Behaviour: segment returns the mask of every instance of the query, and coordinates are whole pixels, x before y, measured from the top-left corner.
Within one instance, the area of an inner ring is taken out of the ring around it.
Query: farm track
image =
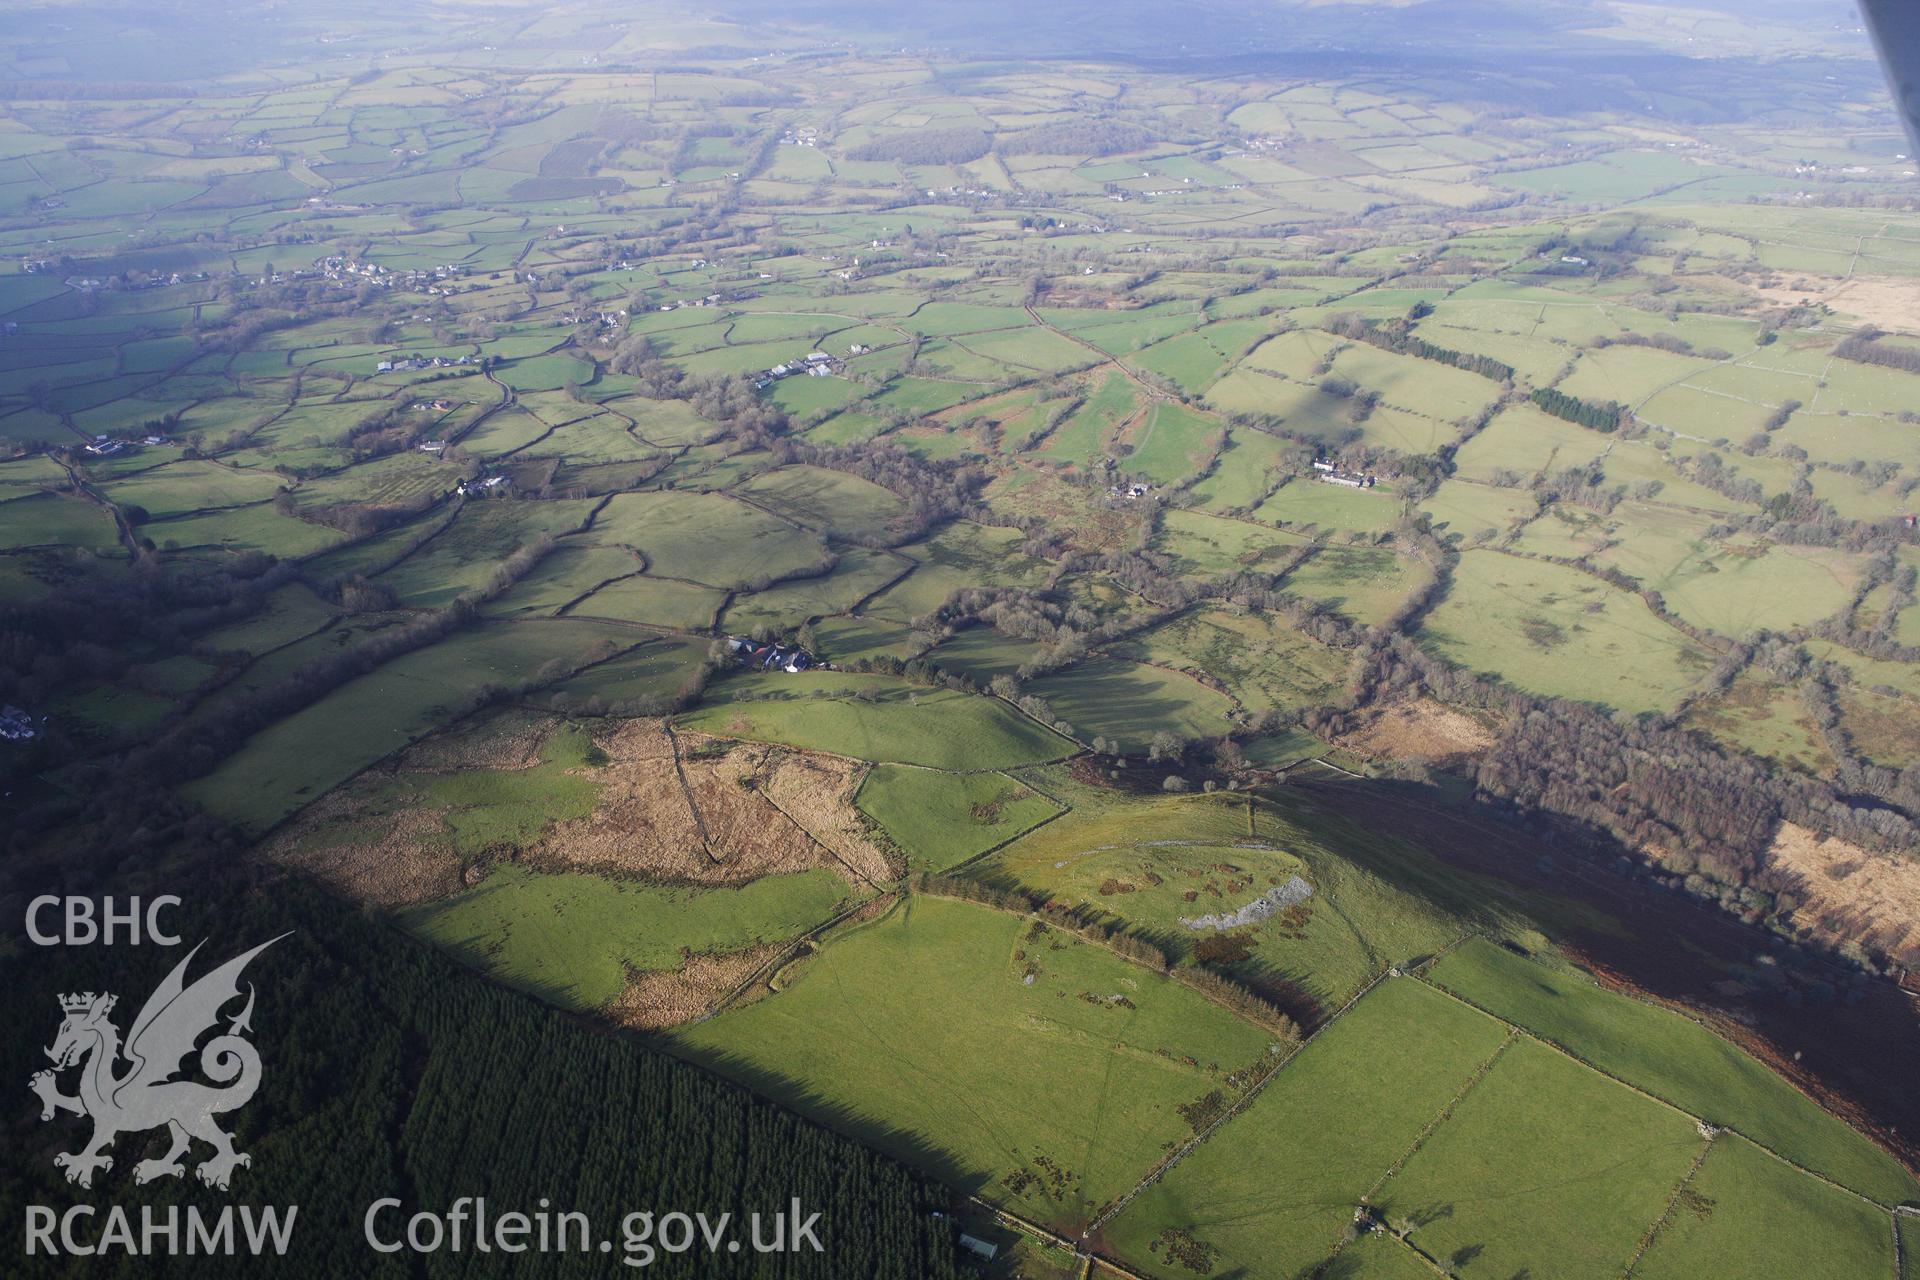
[[[1033,304],[1023,304],[1023,308],[1035,324],[1059,337],[1096,354],[1100,358],[1095,368],[1101,364],[1109,365],[1121,373],[1131,382],[1156,401],[1173,400],[1172,396],[1147,382],[1144,378],[1116,357],[1094,344],[1058,328],[1041,317]]]
[[[138,563],[147,553],[120,508],[92,487],[92,483],[82,477],[71,462],[61,459],[59,464],[66,473],[73,491],[84,500],[104,509],[114,523],[118,541],[128,552],[133,562]]]

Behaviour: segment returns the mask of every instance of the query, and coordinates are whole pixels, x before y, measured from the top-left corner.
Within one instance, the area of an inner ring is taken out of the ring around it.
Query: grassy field
[[[1337,532],[1380,532],[1390,529],[1401,517],[1401,505],[1391,493],[1374,490],[1362,490],[1301,479],[1284,486],[1253,509],[1252,518],[1281,525]]]
[[[1061,812],[1057,806],[1042,794],[1006,775],[993,773],[956,774],[900,765],[879,765],[868,774],[857,797],[859,806],[906,855],[913,869],[939,873],[1016,836]]]
[[[1174,982],[1027,919],[968,903],[918,897],[829,942],[778,994],[676,1035],[681,1051],[758,1086],[807,1113],[828,1115],[886,1149],[944,1172],[961,1185],[1040,1221],[1070,1229],[1145,1173],[1167,1143],[1192,1130],[1179,1109],[1229,1086],[1226,1078],[1269,1057],[1268,1037]]]
[[[739,495],[766,506],[801,525],[861,541],[882,540],[904,513],[905,504],[883,487],[842,473],[811,467],[786,467],[755,477],[738,488]]]
[[[1257,1280],[1291,1280],[1332,1255],[1357,1203],[1367,1196],[1507,1038],[1498,1023],[1405,980],[1389,980],[1300,1052],[1248,1107],[1138,1198],[1106,1230],[1106,1241],[1128,1260],[1163,1278],[1193,1274],[1170,1255],[1171,1232],[1182,1231],[1205,1246],[1218,1269]]]
[[[1745,673],[1723,692],[1690,706],[1685,722],[1733,748],[1816,774],[1832,769],[1832,756],[1806,704],[1797,691]]]
[[[887,677],[820,673],[791,676],[777,674],[736,676],[711,689],[702,707],[681,717],[684,724],[713,734],[769,741],[876,762],[909,764],[960,771],[996,770],[1061,757],[1072,753],[1072,744],[993,698],[916,687]]]
[[[1067,671],[1032,681],[1026,686],[1029,693],[1045,699],[1056,715],[1064,719],[1085,740],[1099,735],[1120,744],[1123,751],[1144,751],[1153,731],[1166,731],[1187,739],[1229,732],[1231,704],[1226,696],[1186,674],[1137,662],[1095,659],[1084,662]]]
[[[1701,1168],[1659,1230],[1634,1274],[1647,1280],[1675,1280],[1696,1276],[1738,1276],[1761,1280],[1789,1280],[1809,1276],[1876,1276],[1893,1274],[1893,1245],[1886,1214],[1845,1193],[1810,1179],[1737,1137],[1728,1134],[1716,1139]]]
[[[1849,1188],[1892,1205],[1920,1194],[1920,1186],[1893,1158],[1810,1101],[1774,1072],[1701,1026],[1681,1016],[1598,988],[1585,979],[1545,969],[1478,940],[1451,952],[1433,971],[1433,981],[1651,1094],[1715,1124],[1726,1126]]]
[[[720,495],[657,491],[617,495],[596,516],[590,534],[595,541],[632,547],[645,557],[649,573],[658,577],[682,579],[722,588],[770,582],[821,563],[826,553],[820,538],[744,503]]]
[[[469,504],[445,531],[379,577],[382,584],[395,593],[402,602],[416,607],[444,607],[459,595],[485,587],[503,559],[544,535],[556,535],[576,529],[592,508],[586,502],[517,503],[495,502]]]
[[[1614,1082],[1534,1041],[1518,1040],[1458,1102],[1443,1123],[1377,1194],[1385,1220],[1417,1223],[1409,1238],[1430,1256],[1455,1262],[1461,1274],[1571,1278],[1605,1274],[1624,1265],[1705,1143],[1693,1121]]]
[[[604,644],[628,645],[634,640],[624,632],[583,621],[558,620],[536,623],[502,623],[470,630],[427,650],[407,654],[341,686],[314,703],[254,735],[216,770],[186,786],[186,794],[227,820],[254,831],[265,829],[386,755],[465,712],[475,694],[487,685],[528,679],[551,662],[580,667]]]
[[[0,549],[11,550],[41,546],[75,547],[98,551],[111,551],[118,546],[118,537],[111,514],[104,509],[74,498],[49,493],[18,498],[0,504]]]
[[[1310,642],[1271,615],[1203,607],[1111,649],[1117,655],[1219,680],[1244,709],[1256,713],[1276,708],[1294,709],[1324,704],[1334,700],[1345,671],[1341,655]]]
[[[685,952],[728,952],[791,937],[831,917],[848,892],[845,880],[824,869],[764,878],[736,888],[706,890],[630,884],[584,874],[541,874],[510,865],[494,870],[476,886],[454,898],[408,910],[401,917],[403,926],[504,982],[531,991],[561,1006],[585,1011],[603,1008],[623,992],[629,971],[677,969]]]
[[[1420,579],[1420,571],[1411,560],[1386,548],[1321,545],[1307,561],[1286,575],[1282,585],[1285,592],[1320,604],[1361,625],[1380,625],[1407,599]]]
[[[1123,802],[1087,789],[1068,796],[1075,810],[995,854],[975,870],[983,880],[1009,879],[1027,889],[1129,927],[1176,957],[1190,956],[1212,931],[1183,922],[1234,910],[1299,876],[1313,893],[1293,910],[1217,935],[1232,947],[1213,961],[1269,989],[1303,1021],[1326,1014],[1352,996],[1387,963],[1402,963],[1433,952],[1460,936],[1459,914],[1481,913],[1490,925],[1499,919],[1492,899],[1470,880],[1452,879],[1422,854],[1293,806],[1226,795],[1153,798]]]
[[[1423,623],[1422,642],[1442,656],[1536,693],[1589,701],[1627,715],[1672,707],[1711,665],[1704,648],[1653,614],[1642,601],[1574,569],[1478,549],[1461,555],[1449,592]]]

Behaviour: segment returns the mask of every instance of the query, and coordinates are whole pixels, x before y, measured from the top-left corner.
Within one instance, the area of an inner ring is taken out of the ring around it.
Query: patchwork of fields
[[[444,45],[165,92],[135,80],[66,96],[23,74],[0,104],[0,708],[7,822],[139,805],[171,839],[229,832],[266,875],[304,875],[504,985],[640,1036],[942,1178],[970,1227],[1022,1241],[990,1274],[1079,1278],[1088,1250],[1146,1277],[1908,1278],[1920,1247],[1897,1061],[1831,1080],[1778,1037],[1802,1005],[1855,1030],[1920,960],[1920,870],[1904,840],[1920,811],[1920,225],[1889,119],[1815,59],[1780,59],[1763,84],[1696,58],[1651,102],[1564,103],[1530,74],[1220,72],[815,48],[786,34],[757,56],[706,16],[609,46],[604,18],[564,5],[536,20],[448,15]],[[1639,936],[1630,906],[1649,878],[1751,934],[1699,949],[1687,1013],[1648,997],[1578,944]]]

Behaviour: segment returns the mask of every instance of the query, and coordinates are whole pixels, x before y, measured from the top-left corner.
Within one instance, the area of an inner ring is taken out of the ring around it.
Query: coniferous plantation
[[[0,1275],[610,1276],[1219,1280],[1917,1280],[1920,1200],[1920,169],[1851,3],[1192,0],[1170,6],[977,3],[816,12],[768,4],[167,6],[139,14],[34,0],[0,19],[0,915],[4,915]],[[290,1244],[207,1256],[183,1234],[116,1247],[109,1223],[295,1212]]]
[[[254,1027],[274,1044],[265,1085],[234,1127],[235,1142],[254,1157],[250,1203],[299,1206],[294,1247],[283,1257],[11,1261],[10,1274],[93,1275],[478,1276],[520,1274],[526,1260],[476,1253],[381,1257],[366,1246],[361,1221],[366,1206],[385,1196],[403,1198],[407,1208],[382,1220],[384,1235],[397,1239],[414,1208],[482,1196],[500,1212],[541,1202],[588,1215],[596,1233],[623,1248],[622,1219],[633,1211],[748,1215],[783,1213],[794,1199],[819,1215],[823,1250],[738,1257],[661,1253],[646,1274],[701,1276],[946,1276],[955,1274],[952,1235],[935,1215],[951,1195],[900,1163],[756,1098],[736,1085],[488,983],[308,886],[284,881],[232,885],[210,868],[172,865],[167,884],[196,890],[179,932],[211,963],[285,933],[252,969],[261,991]],[[39,1030],[56,1007],[49,992],[116,990],[133,1006],[180,957],[149,946],[81,956],[36,954],[10,966],[5,1013],[9,1025],[34,1031],[9,1038],[5,1070],[21,1080],[44,1065]],[[64,1201],[72,1195],[46,1158],[69,1143],[20,1108],[9,1117],[10,1145],[23,1165],[6,1181],[4,1213],[17,1223],[26,1204]],[[140,1196],[141,1203],[217,1209],[226,1197],[190,1181]],[[540,1274],[607,1275],[602,1254],[542,1259]],[[103,1208],[120,1198],[108,1191],[85,1198]]]

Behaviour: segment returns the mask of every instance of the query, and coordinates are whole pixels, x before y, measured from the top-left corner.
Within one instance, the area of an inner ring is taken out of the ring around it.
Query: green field
[[[1163,730],[1188,739],[1229,732],[1231,703],[1220,693],[1185,674],[1142,663],[1113,660],[1089,660],[1066,672],[1032,681],[1026,687],[1031,694],[1041,697],[1085,740],[1099,735],[1121,744],[1122,751],[1144,751],[1153,730]]]
[[[1072,754],[1072,744],[994,699],[942,690],[920,689],[885,677],[818,673],[793,676],[778,673],[735,677],[711,689],[702,707],[682,717],[685,724],[712,734],[768,741],[882,763],[898,763],[961,771],[996,770]]]
[[[1155,1280],[1828,1276],[1920,1280],[1915,1178],[1919,1036],[1892,981],[1919,968],[1920,839],[1920,228],[1911,155],[1857,22],[1791,5],[1287,3],[1276,6],[973,6],[851,13],[577,5],[143,16],[57,5],[0,26],[0,577],[0,829],[21,875],[116,895],[216,849],[214,876],[323,889],[502,985],[601,1026],[621,1063],[665,1046],[935,1177],[902,1211],[943,1248],[957,1223],[1006,1245],[988,1280],[1087,1280],[1101,1272],[958,1201],[976,1193]],[[333,1049],[407,1114],[418,1047],[371,1026]],[[862,1280],[953,1280],[888,1265],[926,1252],[878,1236],[820,1266]],[[806,672],[743,670],[740,639],[808,650]],[[314,1135],[407,1133],[391,1115],[315,1116]],[[631,1131],[617,1124],[583,1179],[604,1190]],[[718,1132],[704,1173],[762,1167]],[[1211,1134],[1115,1216],[1102,1215],[1200,1132]],[[715,1280],[768,1266],[713,1259]]]
[[[1641,600],[1570,568],[1477,549],[1461,555],[1449,593],[1423,624],[1422,642],[1445,657],[1537,693],[1588,701],[1625,714],[1670,708],[1711,664],[1700,645],[1653,614]]]
[[[1061,810],[1045,796],[1013,778],[995,773],[955,774],[902,765],[879,765],[867,775],[858,797],[859,806],[907,856],[913,868],[936,873],[970,859],[1053,817]]]
[[[714,493],[649,492],[617,495],[596,516],[589,534],[597,542],[630,546],[644,555],[649,573],[657,577],[682,579],[722,588],[768,583],[820,564],[826,555],[820,538],[755,508]]]
[[[1184,922],[1236,910],[1298,876],[1313,892],[1295,910],[1225,932],[1242,957],[1217,962],[1260,984],[1272,982],[1296,1017],[1309,1021],[1332,1011],[1363,987],[1385,963],[1401,963],[1429,954],[1460,936],[1460,917],[1488,910],[1483,884],[1453,876],[1418,850],[1368,837],[1363,830],[1292,805],[1219,795],[1139,799],[1126,804],[1102,793],[1080,790],[1067,796],[1075,810],[996,853],[976,870],[984,880],[1008,879],[1048,898],[1126,926],[1176,956],[1191,955],[1210,931]]]
[[[538,623],[504,623],[463,633],[430,649],[402,656],[344,685],[254,736],[216,770],[188,785],[186,794],[225,819],[256,832],[265,829],[383,757],[467,711],[473,697],[486,686],[526,677],[550,663],[578,667],[609,641],[619,646],[634,642],[626,633],[589,622],[557,620]]]
[[[1898,1204],[1920,1194],[1920,1184],[1887,1154],[1812,1103],[1778,1075],[1693,1021],[1644,1003],[1604,991],[1587,980],[1541,968],[1477,940],[1449,954],[1433,971],[1433,981],[1678,1108],[1732,1129],[1845,1186],[1887,1204]]]
[[[566,1007],[585,1011],[601,1008],[621,993],[629,970],[676,969],[685,951],[737,951],[758,943],[784,940],[830,918],[848,891],[845,881],[826,869],[760,879],[735,889],[701,890],[628,884],[585,874],[541,874],[510,865],[499,868],[458,897],[409,910],[400,916],[404,927],[505,982]]]
[[[1787,1280],[1808,1276],[1875,1276],[1893,1274],[1893,1242],[1884,1213],[1841,1191],[1814,1181],[1734,1135],[1718,1137],[1686,1194],[1661,1226],[1635,1274],[1651,1280],[1672,1280],[1701,1275],[1733,1275],[1761,1280]]]
[[[1277,708],[1296,709],[1333,702],[1345,674],[1343,657],[1306,639],[1273,616],[1225,609],[1201,609],[1144,633],[1113,651],[1120,655],[1219,680],[1244,709],[1256,713]]]
[[[1625,1263],[1704,1143],[1693,1121],[1587,1069],[1536,1041],[1515,1041],[1377,1196],[1387,1221],[1410,1220],[1418,1224],[1408,1238],[1432,1257],[1458,1260],[1462,1274],[1576,1277],[1605,1274]]]
[[[1290,1280],[1332,1255],[1360,1200],[1372,1191],[1454,1096],[1503,1045],[1506,1035],[1497,1023],[1407,980],[1388,981],[1298,1053],[1248,1107],[1138,1198],[1107,1229],[1107,1237],[1124,1257],[1162,1278],[1192,1274],[1166,1257],[1165,1232],[1182,1229],[1214,1251],[1222,1267],[1256,1280]]]
[[[1070,1228],[1143,1175],[1166,1143],[1191,1130],[1179,1111],[1271,1055],[1267,1037],[1171,980],[1116,959],[1106,951],[1025,919],[968,903],[916,897],[878,920],[829,941],[777,995],[675,1035],[682,1051],[725,1072],[750,1079],[802,1112],[831,1114],[873,1143],[940,1170],[963,1186],[1043,1222]]]

